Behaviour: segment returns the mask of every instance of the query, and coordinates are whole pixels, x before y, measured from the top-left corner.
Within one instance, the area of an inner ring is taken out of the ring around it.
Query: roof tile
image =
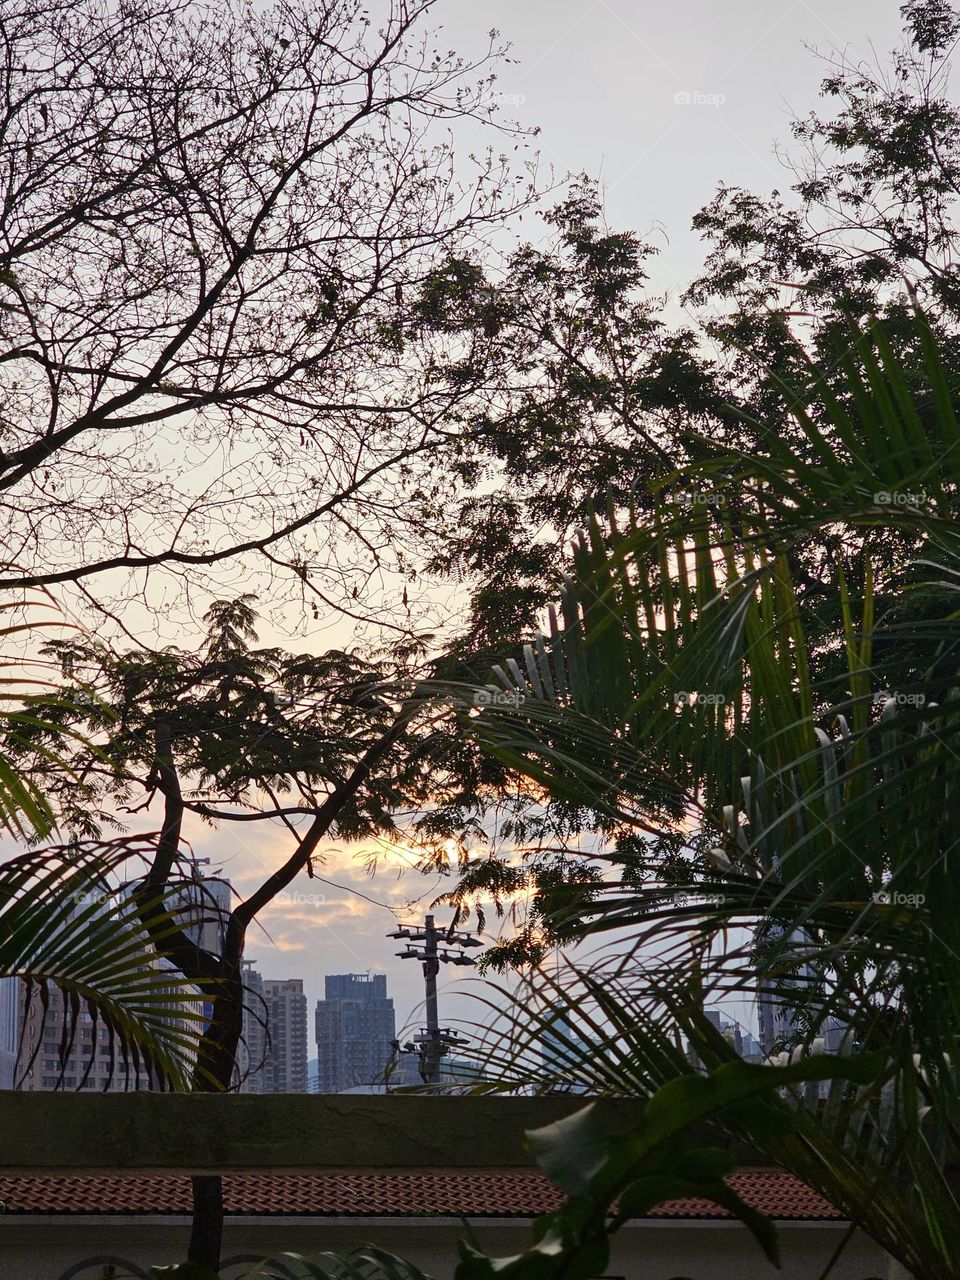
[[[502,1173],[389,1173],[369,1175],[314,1174],[310,1175],[225,1174],[224,1181],[225,1208],[227,1215],[532,1217],[559,1207],[563,1195],[537,1171]],[[0,1204],[7,1216],[20,1214],[97,1215],[115,1214],[158,1215],[189,1214],[191,1206],[190,1177],[178,1175],[76,1177],[0,1177]],[[838,1220],[842,1215],[796,1177],[782,1170],[741,1170],[728,1180],[747,1203],[773,1218],[800,1220]],[[658,1218],[729,1218],[731,1214],[708,1200],[690,1198],[666,1202],[646,1216]]]

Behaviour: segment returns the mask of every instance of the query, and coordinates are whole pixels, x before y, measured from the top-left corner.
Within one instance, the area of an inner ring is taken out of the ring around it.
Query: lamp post
[[[446,946],[439,945],[440,933],[436,927],[433,915],[426,915],[424,928],[415,930],[400,928],[386,936],[395,939],[402,939],[408,944],[405,949],[397,954],[400,958],[421,960],[425,985],[426,1028],[421,1028],[414,1040],[404,1047],[409,1051],[419,1050],[420,1059],[420,1074],[425,1083],[439,1083],[441,1059],[451,1048],[469,1043],[448,1028],[441,1028],[439,1024],[437,989],[437,978],[441,962],[473,967],[475,961],[464,952],[466,948],[482,946],[482,942],[468,934],[450,929],[442,934]]]

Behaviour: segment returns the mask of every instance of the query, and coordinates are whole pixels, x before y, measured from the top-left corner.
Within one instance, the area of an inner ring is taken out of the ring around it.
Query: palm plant
[[[56,825],[54,812],[41,787],[14,762],[15,749],[24,731],[37,725],[36,694],[32,691],[39,685],[49,689],[49,683],[26,671],[22,657],[12,654],[0,656],[0,726],[4,747],[0,754],[0,830],[18,839],[38,839],[51,835]],[[28,640],[50,626],[62,630],[66,624],[55,601],[46,590],[40,590],[24,600],[10,599],[0,603],[0,615],[11,620],[0,628],[0,642],[8,646],[15,637]]]
[[[228,1275],[235,1280],[432,1280],[416,1265],[375,1246],[366,1246],[340,1254],[325,1253],[309,1258],[288,1251],[267,1259],[242,1254],[224,1261],[221,1271],[217,1271],[192,1263],[155,1266],[148,1270],[126,1259],[102,1255],[74,1265],[59,1280],[92,1280],[103,1275],[106,1267],[119,1280],[227,1280]]]
[[[112,1067],[120,1060],[128,1079],[138,1079],[140,1066],[158,1087],[187,1088],[203,1016],[198,989],[169,967],[149,963],[142,924],[129,897],[117,892],[115,878],[131,855],[128,842],[121,840],[113,848],[99,849],[69,842],[19,853],[0,863],[0,979],[21,980],[25,987],[24,1009],[39,1008],[40,1020],[31,1054],[18,1054],[17,1074],[22,1079],[38,1056],[45,1036],[59,1036],[60,1084],[65,1080],[65,1066],[85,1024],[92,1046],[80,1084],[85,1083],[93,1069],[98,1027],[106,1030]],[[19,657],[1,657],[0,686],[0,830],[15,839],[35,844],[55,838],[58,820],[40,781],[17,765],[20,739],[46,727],[43,708],[51,706],[50,684],[28,673]],[[0,603],[0,613],[22,615],[0,630],[0,640],[31,636],[43,627],[67,625],[48,592],[35,599]],[[178,929],[169,903],[159,898],[149,906],[159,937],[172,936]],[[46,1025],[52,1017],[50,987],[62,993],[62,1014],[52,1031]],[[42,744],[36,751],[41,761],[65,770],[67,764]]]
[[[677,1037],[682,1030],[708,1067],[736,1055],[703,1016],[704,1002],[758,995],[785,1052],[809,1053],[828,1027],[842,1030],[847,1052],[878,1049],[886,1065],[871,1085],[796,1095],[809,1103],[797,1133],[785,1138],[751,1132],[749,1115],[732,1126],[817,1186],[914,1274],[944,1279],[960,1272],[960,1205],[953,1170],[960,1119],[955,1063],[960,1065],[960,771],[958,639],[960,428],[936,340],[918,312],[911,352],[898,356],[880,322],[847,333],[830,374],[787,388],[802,444],[753,421],[750,453],[725,452],[704,439],[692,454],[702,460],[663,482],[650,514],[612,510],[594,521],[575,552],[575,571],[547,634],[494,673],[507,697],[462,700],[464,728],[484,746],[567,802],[589,808],[617,843],[613,874],[595,895],[578,894],[546,915],[543,925],[571,937],[613,931],[619,942],[600,968],[576,973],[580,1008],[593,1001],[590,1065],[571,1040],[569,1061],[601,1090],[648,1092],[690,1068]],[[655,836],[665,830],[683,833],[680,855],[663,864]],[[524,999],[515,1017],[533,1033],[537,1019]],[[517,1061],[513,1042],[501,1065]],[[624,931],[632,939],[624,969]]]
[[[83,1088],[94,1068],[99,1029],[106,1031],[110,1049],[111,1076],[121,1069],[128,1083],[138,1080],[141,1066],[154,1087],[187,1090],[204,1019],[200,993],[170,966],[151,962],[136,902],[113,885],[114,874],[129,863],[129,849],[107,854],[74,846],[29,851],[0,864],[0,977],[22,980],[26,1015],[36,1006],[40,1018],[31,1044],[26,1036],[27,1016],[22,1023],[16,1076],[22,1081],[41,1053],[44,1040],[54,1035],[58,1042],[58,1086],[63,1088],[68,1060],[78,1062],[83,1071],[77,1086]],[[172,904],[158,900],[150,906],[160,937],[178,932]],[[50,987],[62,993],[59,1010],[50,1001]]]

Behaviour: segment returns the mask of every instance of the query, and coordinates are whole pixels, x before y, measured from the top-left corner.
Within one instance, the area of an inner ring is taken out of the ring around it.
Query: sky
[[[488,29],[497,28],[518,64],[501,70],[497,86],[505,108],[524,124],[541,126],[537,144],[545,168],[552,164],[557,176],[580,171],[601,179],[610,227],[634,229],[661,250],[650,271],[654,290],[680,293],[703,262],[703,247],[690,226],[692,215],[709,201],[720,182],[762,193],[789,188],[791,174],[774,149],[790,144],[789,122],[818,107],[820,84],[828,69],[824,59],[843,57],[884,66],[901,37],[900,0],[724,0],[689,0],[673,5],[616,0],[439,0],[436,11],[452,47],[469,53],[481,47]]]
[[[676,296],[697,272],[704,250],[689,220],[722,182],[762,193],[789,189],[790,174],[774,148],[790,146],[789,121],[816,108],[827,57],[886,63],[888,51],[900,41],[899,4],[886,0],[845,0],[831,4],[801,0],[691,0],[671,5],[603,0],[439,0],[433,14],[444,27],[443,45],[470,55],[482,51],[489,28],[497,27],[518,62],[502,70],[497,87],[507,111],[525,125],[537,125],[544,175],[585,172],[601,180],[609,226],[634,230],[660,247],[650,267],[652,288]],[[326,973],[386,971],[399,1026],[417,1021],[423,985],[418,963],[393,958],[400,946],[383,936],[397,924],[388,907],[402,909],[404,923],[417,922],[443,884],[420,876],[398,855],[389,855],[373,879],[363,869],[367,850],[328,845],[322,875],[336,884],[302,878],[262,915],[249,940],[248,952],[266,978],[303,978],[310,1008],[310,1052],[313,1057],[313,1009]],[[239,891],[248,892],[289,854],[289,835],[266,824],[245,824],[225,832],[193,831],[194,850],[231,878]],[[477,1008],[452,991],[469,989],[461,968],[441,973],[441,1020],[476,1016]],[[520,233],[537,238],[537,219],[530,214]]]

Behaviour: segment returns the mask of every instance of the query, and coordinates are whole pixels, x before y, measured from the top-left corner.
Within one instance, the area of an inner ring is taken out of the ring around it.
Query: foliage
[[[0,667],[5,673],[0,681],[5,687],[0,696],[0,829],[21,841],[50,836],[56,827],[56,815],[42,786],[16,766],[15,759],[25,735],[44,723],[34,704],[37,677],[31,678],[24,669],[22,661],[9,652],[0,657]],[[0,638],[6,646],[31,636],[40,636],[45,627],[65,628],[55,601],[48,594],[36,592],[28,599],[6,598],[0,606],[0,613],[12,619],[0,631]]]
[[[17,1069],[20,1080],[31,1071],[49,1035],[58,1037],[59,1077],[62,1083],[67,1060],[75,1050],[81,1062],[90,1053],[78,1087],[85,1085],[94,1066],[100,1027],[107,1033],[110,1047],[110,1080],[120,1066],[129,1087],[142,1066],[156,1088],[185,1089],[193,1071],[203,1014],[198,989],[168,965],[151,964],[142,921],[131,899],[118,892],[112,881],[121,861],[75,846],[20,854],[0,864],[0,976],[24,981],[25,1027],[32,1008],[40,1012],[33,1054],[25,1056],[22,1043]],[[149,904],[157,939],[170,941],[179,930],[163,900]],[[52,1027],[49,990],[52,984],[63,996],[63,1013]]]
[[[653,1045],[682,1025],[710,1065],[695,1011],[729,995],[764,997],[785,1046],[809,1046],[839,1023],[852,1047],[884,1052],[892,1073],[868,1132],[886,1135],[874,1156],[876,1180],[887,1180],[894,1200],[846,1193],[854,1215],[895,1256],[923,1276],[951,1275],[960,1257],[960,1211],[946,1169],[958,1124],[955,1077],[960,1031],[955,855],[958,718],[955,587],[958,568],[955,392],[929,325],[916,314],[913,341],[924,357],[925,392],[912,390],[882,321],[852,331],[837,359],[842,395],[799,350],[806,380],[788,388],[815,463],[798,454],[791,438],[757,428],[749,454],[715,449],[679,474],[651,514],[595,521],[577,553],[577,574],[565,601],[565,625],[495,674],[510,697],[462,712],[465,729],[510,766],[525,770],[551,793],[594,807],[611,832],[633,833],[630,866],[616,867],[598,892],[563,903],[543,925],[574,936],[628,930],[639,953],[656,955],[643,969],[650,1004],[627,998],[637,1061],[650,1063]],[[788,1150],[790,1164],[839,1205],[846,1194],[834,1176],[862,1146],[864,1129],[843,1111],[806,1135],[825,1155],[813,1169],[799,1148]],[[790,553],[798,537],[823,548],[820,576],[837,593],[839,619],[817,617],[794,582]],[[662,871],[650,832],[679,814],[683,831],[698,831],[703,841]],[[892,532],[918,549],[914,565],[885,571],[875,554]],[[664,1059],[645,1087],[671,1078]]]
[[[204,640],[196,649],[116,650],[110,645],[86,637],[53,640],[45,650],[59,665],[63,686],[39,702],[45,717],[20,737],[19,756],[27,766],[45,771],[46,785],[57,798],[66,827],[94,838],[121,813],[142,811],[161,790],[157,741],[161,734],[184,783],[181,798],[185,811],[208,823],[256,821],[278,816],[294,823],[314,815],[395,723],[401,701],[415,690],[423,655],[401,643],[372,660],[338,648],[315,655],[257,646],[256,597],[246,595],[210,606]],[[479,828],[485,795],[502,783],[503,768],[476,758],[444,725],[450,718],[441,708],[396,742],[386,759],[337,815],[335,833],[347,841],[368,835],[422,846],[425,856],[449,839],[467,841]],[[44,753],[55,746],[66,755],[73,768],[50,769]],[[100,758],[89,761],[87,739],[96,743]],[[78,742],[70,735],[82,728],[85,738]]]
[[[226,1280],[228,1274],[235,1280],[431,1280],[418,1267],[384,1250],[371,1246],[365,1246],[344,1254],[325,1253],[309,1258],[293,1253],[283,1253],[265,1261],[246,1257],[229,1260],[222,1272],[191,1263],[152,1267],[148,1272],[123,1259],[91,1259],[87,1266],[101,1266],[105,1261],[125,1269],[116,1273],[118,1280],[133,1277],[137,1280]],[[241,1274],[235,1269],[240,1266],[246,1266]],[[71,1273],[80,1277],[83,1271]]]
[[[723,186],[693,221],[706,243],[706,262],[682,298],[692,323],[671,323],[662,298],[651,295],[647,273],[655,242],[606,225],[598,190],[584,178],[546,215],[553,239],[518,250],[501,282],[488,285],[483,297],[501,321],[497,333],[482,350],[490,388],[465,403],[459,472],[469,489],[458,506],[456,533],[434,558],[438,569],[462,573],[472,588],[465,654],[491,660],[531,639],[531,619],[561,592],[563,574],[571,572],[570,542],[596,509],[650,511],[658,485],[679,467],[701,460],[718,443],[741,451],[753,447],[749,420],[789,439],[798,456],[817,461],[792,412],[791,388],[806,379],[805,354],[838,395],[843,393],[835,354],[848,322],[882,314],[909,386],[922,389],[923,357],[911,319],[909,288],[917,290],[939,339],[944,365],[951,374],[960,367],[956,281],[960,116],[946,84],[957,8],[940,0],[904,4],[905,44],[876,68],[842,57],[826,66],[823,112],[793,122],[795,151],[784,160],[791,189],[769,195]],[[819,572],[820,548],[798,537],[790,558],[797,589],[821,613],[838,611],[836,593]],[[886,568],[905,558],[896,530],[874,552]],[[439,369],[453,379],[462,368],[457,358]]]
[[[739,847],[744,837],[735,814],[773,801],[804,781],[812,790],[810,815],[788,804],[777,835],[801,876],[807,852],[882,833],[891,794],[857,783],[858,810],[841,812],[849,831],[830,825],[836,787],[814,788],[817,774],[863,765],[865,746],[851,749],[865,733],[877,751],[896,713],[905,786],[927,766],[910,755],[927,721],[935,728],[928,751],[952,734],[953,707],[942,699],[955,675],[949,650],[953,596],[948,557],[954,555],[955,420],[946,374],[925,321],[917,319],[915,343],[924,348],[931,395],[926,403],[908,389],[882,324],[852,335],[837,360],[848,387],[845,398],[835,395],[808,360],[806,384],[792,388],[798,422],[817,458],[815,466],[797,457],[790,440],[755,423],[750,455],[715,451],[664,489],[657,512],[619,533],[617,514],[611,511],[607,530],[596,520],[575,553],[576,581],[564,593],[562,628],[552,613],[550,634],[524,650],[523,661],[495,669],[521,711],[506,703],[463,721],[513,767],[523,767],[563,799],[595,808],[616,845],[612,858],[638,877],[664,848],[647,837],[685,813],[728,860],[753,874]],[[823,538],[817,578],[838,608],[819,608],[795,580],[793,554],[798,540],[815,544]],[[848,901],[864,901],[895,869],[888,852],[876,860],[845,861]],[[891,531],[916,549],[916,563],[885,572],[882,562]],[[697,870],[716,881],[717,871],[700,845]],[[769,841],[753,851],[768,872],[773,857]],[[551,707],[569,705],[559,738]],[[944,849],[949,845],[949,813],[944,813]],[[921,709],[936,706],[934,722]]]
[[[809,1060],[778,1069],[731,1061],[707,1076],[687,1075],[667,1083],[651,1097],[640,1124],[622,1135],[608,1132],[593,1104],[526,1137],[541,1169],[569,1197],[561,1209],[538,1218],[534,1225],[534,1246],[514,1258],[491,1258],[464,1241],[456,1280],[490,1280],[499,1275],[525,1280],[586,1280],[603,1273],[609,1261],[609,1238],[623,1223],[668,1200],[685,1197],[707,1198],[727,1209],[747,1226],[771,1262],[780,1265],[776,1236],[772,1222],[743,1201],[724,1179],[737,1168],[737,1160],[724,1148],[689,1145],[690,1130],[708,1119],[723,1123],[727,1114],[738,1117],[750,1110],[754,1130],[782,1136],[795,1128],[798,1114],[776,1095],[777,1087],[830,1078],[869,1082],[881,1063],[863,1056],[845,1061]]]
[[[59,1080],[63,1082],[66,1063],[75,1047],[88,1058],[79,1086],[90,1078],[102,1029],[109,1045],[109,1080],[121,1065],[128,1084],[142,1069],[158,1088],[183,1088],[193,1069],[201,1017],[198,990],[180,975],[148,963],[141,919],[110,881],[120,861],[74,844],[14,855],[0,862],[0,978],[23,982],[24,1027],[31,1022],[37,1038],[31,1054],[21,1039],[16,1070],[20,1082],[31,1072],[49,1036],[58,1036]],[[0,696],[0,824],[10,836],[33,843],[53,837],[60,816],[53,787],[47,784],[54,773],[77,783],[68,756],[97,757],[91,742],[74,728],[62,736],[58,720],[66,705],[10,650],[0,659],[5,687]],[[71,630],[56,602],[47,592],[33,592],[23,599],[5,599],[0,611],[14,618],[0,632],[6,646],[41,635],[47,627],[62,633]],[[163,900],[146,907],[160,940],[178,932]],[[51,987],[62,996],[62,1012],[52,1027]],[[29,744],[39,762],[35,773],[20,766]]]
[[[344,1254],[325,1253],[308,1258],[301,1255],[289,1253],[282,1254],[259,1265],[244,1275],[243,1280],[430,1280],[416,1265],[373,1246],[365,1246]]]
[[[96,603],[131,591],[156,610],[187,604],[212,567],[243,554],[246,574],[275,570],[311,604],[366,617],[377,610],[367,584],[385,570],[404,574],[404,543],[434,519],[447,434],[443,421],[470,387],[442,390],[431,374],[437,341],[420,310],[439,273],[530,199],[532,172],[518,173],[492,146],[461,181],[446,130],[467,119],[495,142],[525,143],[520,130],[496,118],[491,76],[503,53],[493,38],[471,59],[435,49],[428,25],[432,0],[395,5],[377,23],[356,0],[294,0],[265,7],[180,0],[144,0],[126,8],[83,0],[15,0],[3,7],[1,89],[10,111],[0,143],[0,165],[11,183],[0,217],[0,333],[4,410],[0,489],[5,494],[0,542],[17,548],[21,563],[0,573],[0,584],[69,583]]]
[[[780,1264],[774,1223],[744,1202],[725,1180],[738,1164],[727,1147],[694,1145],[706,1121],[782,1140],[802,1126],[803,1114],[778,1094],[787,1087],[828,1080],[870,1086],[883,1065],[879,1054],[847,1059],[811,1059],[779,1067],[760,1067],[737,1061],[724,1064],[706,1076],[687,1074],[666,1084],[653,1095],[639,1124],[623,1133],[609,1131],[594,1103],[526,1137],[527,1144],[545,1175],[568,1197],[562,1208],[535,1220],[533,1247],[513,1258],[493,1258],[483,1253],[470,1238],[461,1239],[457,1280],[482,1280],[499,1275],[540,1280],[587,1280],[603,1271],[609,1261],[609,1238],[623,1223],[668,1200],[683,1197],[706,1198],[730,1211],[745,1224],[773,1263]],[[289,1252],[258,1264],[237,1280],[429,1280],[415,1265],[368,1245],[345,1255],[326,1254],[310,1259]],[[148,1276],[137,1267],[130,1273],[146,1280],[218,1280],[219,1272],[190,1263],[152,1268]],[[246,1259],[231,1259],[226,1268],[231,1271]]]
[[[573,184],[563,200],[543,214],[551,237],[545,244],[522,246],[513,256],[500,282],[486,286],[485,303],[498,316],[498,328],[481,354],[490,387],[466,403],[455,465],[465,487],[452,534],[433,558],[434,569],[466,575],[473,588],[468,632],[457,652],[472,657],[499,652],[525,634],[532,613],[554,595],[563,566],[565,541],[601,495],[610,494],[618,503],[645,502],[650,480],[684,461],[691,425],[720,430],[731,418],[710,361],[704,358],[692,330],[672,330],[662,316],[663,300],[648,296],[645,263],[655,250],[632,232],[608,229],[596,187],[584,177]],[[437,372],[455,381],[461,365],[441,365]]]
[[[710,246],[703,270],[683,297],[688,306],[710,309],[705,328],[724,346],[730,368],[754,412],[783,422],[787,406],[776,378],[797,367],[794,337],[802,333],[826,377],[832,365],[831,338],[846,316],[886,315],[898,343],[909,339],[910,323],[907,289],[916,289],[942,340],[945,363],[957,367],[957,321],[960,311],[957,275],[957,176],[960,171],[960,113],[950,96],[949,69],[959,22],[956,6],[943,0],[914,0],[901,6],[906,40],[885,66],[837,54],[829,60],[820,92],[829,109],[794,121],[791,129],[798,153],[783,157],[792,179],[788,192],[774,190],[767,196],[723,185],[692,222]],[[909,359],[903,369],[909,379],[912,371]]]
[[[712,361],[689,330],[670,332],[644,290],[647,244],[604,227],[596,194],[581,185],[552,213],[555,250],[520,249],[503,284],[489,283],[470,234],[501,214],[499,170],[462,220],[440,208],[450,159],[413,126],[398,149],[389,122],[399,102],[408,121],[469,114],[458,65],[410,60],[415,5],[375,39],[351,4],[328,6],[322,39],[304,11],[225,16],[201,30],[175,5],[150,81],[177,87],[170,115],[126,73],[140,34],[169,13],[96,13],[70,1],[38,23],[24,8],[11,14],[11,45],[51,51],[52,83],[36,93],[32,60],[10,60],[9,75],[26,77],[8,137],[31,173],[37,201],[16,201],[3,319],[20,362],[39,364],[47,379],[16,379],[5,484],[18,497],[38,580],[79,580],[106,567],[203,569],[245,548],[292,572],[323,606],[351,610],[387,546],[402,577],[432,538],[434,571],[466,574],[475,586],[469,632],[437,674],[472,681],[462,720],[489,755],[475,763],[382,684],[416,685],[406,654],[380,664],[342,653],[302,659],[255,647],[249,600],[217,605],[204,653],[120,654],[87,645],[57,648],[75,695],[52,729],[36,725],[18,750],[27,768],[78,728],[99,733],[107,762],[56,784],[74,823],[91,834],[115,802],[162,795],[165,816],[146,889],[166,892],[178,861],[184,813],[219,822],[286,818],[295,852],[231,918],[230,959],[177,954],[206,983],[233,981],[245,927],[271,894],[306,869],[323,834],[398,834],[397,812],[444,791],[421,834],[465,853],[482,802],[516,768],[529,778],[523,801],[553,797],[541,812],[509,808],[498,837],[535,849],[526,866],[475,856],[450,899],[462,908],[533,889],[534,925],[501,960],[537,957],[550,940],[627,927],[696,956],[714,993],[773,983],[808,1039],[834,1014],[890,1055],[914,1189],[873,1228],[935,1274],[952,1247],[926,1228],[951,1201],[938,1156],[950,1133],[957,918],[950,834],[956,808],[953,596],[956,586],[955,229],[958,116],[941,92],[955,17],[941,0],[905,4],[910,40],[889,84],[842,64],[826,83],[840,114],[796,125],[813,158],[796,185],[802,208],[724,190],[696,221],[716,247],[688,300],[735,302],[709,329],[720,345]],[[186,440],[186,469],[214,442],[229,463],[200,493],[155,465],[154,432]],[[532,643],[497,675],[515,711],[471,705],[488,654]],[[216,1077],[226,1083],[239,1017],[235,996],[218,1004]],[[356,116],[331,88],[346,46],[345,77],[373,86]],[[452,542],[443,499],[450,476],[468,488]],[[563,604],[546,637],[531,638],[535,610],[556,592]],[[90,189],[63,182],[60,153],[77,147]],[[63,307],[80,316],[69,359],[54,338]],[[347,529],[355,564],[305,530]],[[714,948],[726,927],[747,927],[750,942],[717,960]],[[657,990],[672,1019],[680,1001],[667,956]],[[931,323],[915,323],[900,274],[928,299]],[[424,460],[450,456],[450,422],[458,423],[454,470],[439,480]],[[53,181],[60,201],[54,223],[35,220]],[[87,529],[84,564],[68,562],[78,523]],[[587,828],[601,837],[585,859],[569,846]],[[589,524],[570,564],[565,535]],[[98,516],[91,523],[86,474],[94,475]],[[180,158],[142,151],[141,133]],[[66,537],[39,544],[51,518]],[[914,1093],[934,1109],[921,1129]],[[839,233],[817,219],[839,207]],[[270,533],[249,531],[268,510]]]
[[[530,970],[516,986],[487,988],[476,999],[484,1010],[472,1032],[474,1045],[465,1051],[484,1078],[483,1090],[648,1098],[697,1069],[702,1072],[741,1062],[737,1047],[704,1014],[704,1003],[724,993],[700,973],[696,938],[686,952],[659,962],[655,950],[639,945],[626,951],[621,939],[557,970]],[[917,1275],[947,1278],[960,1240],[960,1217],[954,1186],[930,1155],[931,1128],[922,1125],[930,1084],[911,1062],[897,1063],[884,1048],[875,1050],[864,1084],[853,1086],[842,1075],[852,1059],[861,1067],[865,1052],[848,1036],[838,1056],[823,1057],[824,1045],[813,1040],[773,1063],[823,1071],[822,1080],[779,1089],[780,1101],[792,1114],[781,1126],[766,1104],[727,1108],[714,1122],[744,1161],[754,1163],[757,1149],[819,1191],[850,1222],[917,1269]]]
[[[126,832],[104,839],[100,829],[118,813],[139,813],[160,801],[159,829],[147,838],[148,866],[132,891],[141,922],[156,954],[169,959],[206,997],[213,1010],[198,1044],[191,1084],[194,1089],[229,1089],[234,1082],[245,1001],[242,961],[246,932],[254,918],[300,875],[315,876],[323,857],[323,839],[395,841],[420,852],[424,863],[446,867],[449,843],[463,850],[482,828],[485,799],[504,794],[505,771],[495,761],[479,757],[457,734],[448,706],[428,706],[416,695],[420,653],[404,642],[370,660],[339,649],[313,656],[257,646],[255,598],[249,595],[210,606],[206,638],[197,652],[171,646],[159,652],[123,651],[85,638],[53,641],[47,650],[58,662],[65,683],[45,705],[45,720],[20,745],[26,767],[43,768],[68,829],[80,830],[117,859],[141,847]],[[205,908],[204,919],[217,925],[217,944],[202,943],[180,931],[171,937],[149,913],[150,903],[201,889],[186,846],[188,822],[240,823],[272,820],[284,825],[289,847],[250,895],[225,909]],[[216,1177],[193,1182],[196,1205],[190,1260],[211,1267],[219,1261],[223,1210]],[[81,729],[98,747],[96,760],[79,747],[67,770],[46,767],[51,749],[70,752],[71,735]],[[505,794],[504,805],[526,802]]]

